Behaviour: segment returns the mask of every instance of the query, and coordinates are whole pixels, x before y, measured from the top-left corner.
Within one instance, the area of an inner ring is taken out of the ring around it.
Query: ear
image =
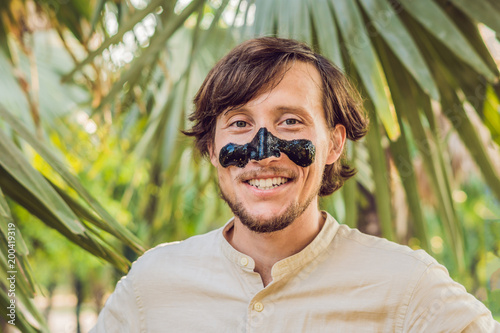
[[[215,167],[217,167],[219,164],[218,158],[215,152],[215,150],[214,143],[211,142],[207,144],[207,146],[210,158],[211,164]]]
[[[337,124],[334,129],[330,131],[330,137],[328,155],[327,154],[326,165],[330,165],[337,161],[340,157],[345,143],[346,137],[346,130],[344,126],[340,124]]]

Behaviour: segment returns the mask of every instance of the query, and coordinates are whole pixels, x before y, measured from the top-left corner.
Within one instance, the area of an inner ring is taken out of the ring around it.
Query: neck
[[[324,223],[324,218],[317,207],[317,200],[313,200],[303,214],[301,215],[288,226],[281,230],[269,233],[257,233],[250,230],[235,216],[234,227],[225,236],[230,244],[237,250],[252,257],[255,262],[255,271],[260,274],[264,285],[265,286],[272,281],[271,271],[274,264],[279,261],[295,254],[299,252],[307,246],[317,235],[320,231]]]

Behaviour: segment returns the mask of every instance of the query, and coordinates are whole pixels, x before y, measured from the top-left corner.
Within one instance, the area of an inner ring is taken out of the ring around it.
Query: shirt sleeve
[[[413,291],[408,306],[405,318],[403,332],[476,332],[495,333],[500,332],[500,324],[494,320],[490,312],[486,306],[466,291],[464,287],[451,279],[445,267],[436,263],[429,265],[423,273]]]
[[[131,271],[127,276],[122,278],[118,283],[114,292],[108,299],[98,318],[96,326],[91,329],[89,333],[111,333],[115,332],[119,333],[136,332],[140,331],[139,325],[140,319],[140,309],[134,288],[133,271]]]

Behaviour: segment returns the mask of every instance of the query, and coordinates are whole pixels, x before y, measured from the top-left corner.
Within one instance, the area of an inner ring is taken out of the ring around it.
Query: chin
[[[294,222],[310,205],[315,197],[317,197],[317,193],[314,193],[304,201],[300,202],[289,197],[282,203],[271,200],[267,201],[263,200],[256,202],[245,197],[241,198],[233,197],[225,193],[223,188],[219,185],[221,198],[226,202],[237,219],[250,230],[259,233],[268,233],[283,230]]]
[[[244,209],[248,214],[256,219],[258,219],[264,221],[271,220],[283,215],[287,213],[286,212],[290,206],[295,206],[290,204],[285,206],[285,205],[278,207],[268,207],[264,206],[252,209],[252,208],[247,206]]]
[[[270,212],[269,209],[260,214],[255,210],[247,210],[244,205],[227,201],[227,202],[234,214],[244,226],[245,226],[250,230],[259,233],[269,233],[279,231],[284,229],[293,223],[304,211],[306,207],[297,203],[290,204],[284,209],[282,205],[276,212]]]

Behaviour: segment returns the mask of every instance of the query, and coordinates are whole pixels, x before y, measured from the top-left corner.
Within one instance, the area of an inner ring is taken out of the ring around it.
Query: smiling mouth
[[[263,190],[269,190],[277,187],[282,185],[286,183],[290,180],[289,178],[281,177],[273,177],[275,178],[257,179],[251,179],[247,181],[248,184],[258,189]]]

